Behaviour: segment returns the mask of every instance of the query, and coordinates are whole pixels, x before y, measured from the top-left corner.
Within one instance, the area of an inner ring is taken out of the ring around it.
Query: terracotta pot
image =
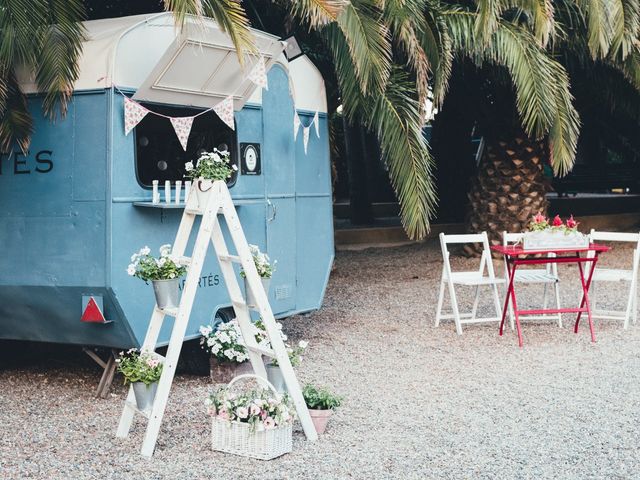
[[[318,434],[324,434],[328,421],[334,411],[330,409],[324,410],[308,409],[315,428]]]
[[[229,383],[232,379],[241,374],[253,373],[253,369],[251,363],[248,361],[242,363],[230,362],[225,362],[218,359],[217,357],[211,356],[210,359],[210,377],[213,383],[224,384]]]

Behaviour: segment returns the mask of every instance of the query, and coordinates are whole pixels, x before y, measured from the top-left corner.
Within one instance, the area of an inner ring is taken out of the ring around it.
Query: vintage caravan
[[[17,148],[0,158],[0,243],[2,250],[0,269],[0,338],[18,339],[120,348],[141,345],[154,303],[152,287],[126,273],[131,254],[146,244],[153,250],[174,240],[183,204],[152,203],[152,181],[159,180],[162,197],[165,181],[183,181],[184,163],[215,147],[228,148],[239,171],[228,184],[248,241],[259,246],[278,262],[268,295],[275,315],[281,317],[320,308],[333,259],[332,202],[326,101],[322,76],[305,56],[289,62],[283,54],[284,43],[270,35],[255,31],[259,53],[247,58],[242,67],[228,37],[212,21],[189,22],[181,32],[175,28],[172,15],[164,13],[85,22],[88,34],[68,115],[52,123],[42,117],[40,97],[28,78],[22,79],[36,127],[28,153]],[[228,313],[230,304],[215,256],[207,256],[186,338],[198,337],[198,327]],[[168,117],[194,116],[232,95],[236,129],[230,128],[211,110],[195,118],[185,152]],[[125,136],[123,114],[125,95],[152,111]],[[246,75],[261,56],[268,70],[268,89],[258,88]],[[89,297],[101,303],[106,323],[80,321]],[[294,113],[299,117],[300,134],[294,137]],[[317,121],[307,134],[306,151],[302,130]],[[168,341],[168,328],[160,334],[162,344]]]

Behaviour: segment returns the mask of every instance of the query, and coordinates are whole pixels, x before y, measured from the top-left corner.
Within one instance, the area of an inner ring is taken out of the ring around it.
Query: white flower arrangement
[[[215,331],[211,326],[201,326],[199,330],[202,337],[201,342],[202,348],[210,353],[221,361],[239,363],[246,362],[249,358],[242,335],[236,319],[220,324]],[[263,344],[266,338],[265,332],[260,330],[254,325],[255,331],[255,339],[258,344]]]
[[[185,178],[196,179],[201,178],[211,180],[226,180],[232,176],[233,171],[237,171],[237,166],[231,163],[230,152],[226,150],[221,151],[214,147],[213,152],[204,152],[197,160],[195,166],[192,161],[185,163]]]
[[[296,415],[295,409],[287,395],[281,396],[277,395],[265,388],[259,388],[238,394],[231,392],[227,386],[222,386],[212,392],[205,401],[209,414],[221,420],[233,422],[249,423],[252,431],[261,431],[275,428],[293,422]]]
[[[166,244],[159,247],[160,257],[156,258],[152,256],[150,248],[146,246],[142,248],[131,256],[131,262],[127,269],[128,275],[137,277],[145,281],[164,280],[179,278],[186,273],[186,268],[179,265],[176,257],[171,254],[171,244]]]
[[[272,265],[269,256],[265,253],[261,252],[259,247],[257,245],[249,244],[250,251],[255,265],[259,275],[262,278],[268,279],[272,277],[278,260],[274,260]],[[246,277],[244,270],[241,270],[240,274],[242,278]]]

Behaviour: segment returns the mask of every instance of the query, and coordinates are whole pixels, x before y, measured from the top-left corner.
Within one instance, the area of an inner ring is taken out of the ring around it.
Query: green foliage
[[[343,398],[330,392],[326,387],[318,387],[311,384],[306,384],[302,393],[307,407],[311,409],[324,410],[335,409],[341,405]]]
[[[142,382],[148,385],[159,381],[163,368],[163,364],[160,357],[152,351],[143,351],[141,352],[137,349],[133,348],[125,352],[120,352],[119,356],[116,360],[118,371],[124,375],[124,384]]]

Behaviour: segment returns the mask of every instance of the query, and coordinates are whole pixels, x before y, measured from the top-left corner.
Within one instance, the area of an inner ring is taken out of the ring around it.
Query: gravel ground
[[[495,324],[464,327],[464,336],[456,336],[452,322],[433,327],[442,258],[435,242],[389,249],[339,253],[322,310],[309,315],[292,317],[283,323],[291,339],[307,339],[311,343],[299,372],[301,380],[325,383],[346,397],[324,436],[314,443],[306,442],[299,428],[294,434],[294,453],[266,463],[210,451],[209,426],[202,403],[209,385],[205,377],[177,376],[153,460],[138,456],[146,423],[137,420],[129,438],[121,440],[114,437],[125,391],[117,378],[110,399],[97,401],[92,396],[100,373],[76,360],[3,368],[0,372],[0,477],[4,479],[290,479],[561,478],[637,478],[640,469],[639,434],[640,325],[623,332],[619,323],[597,322],[597,344],[590,343],[586,322],[578,335],[573,334],[569,315],[562,330],[550,322],[523,322],[525,348],[518,348],[516,334],[510,330],[500,339]],[[578,301],[577,267],[561,266],[563,301],[567,306]],[[630,250],[619,248],[603,256],[605,263],[622,265]],[[522,303],[533,302],[540,296],[541,286],[522,287]],[[616,287],[601,290],[606,301],[613,302],[624,294]],[[455,258],[454,266],[470,268],[474,260]],[[461,295],[461,303],[470,302],[470,291]]]

